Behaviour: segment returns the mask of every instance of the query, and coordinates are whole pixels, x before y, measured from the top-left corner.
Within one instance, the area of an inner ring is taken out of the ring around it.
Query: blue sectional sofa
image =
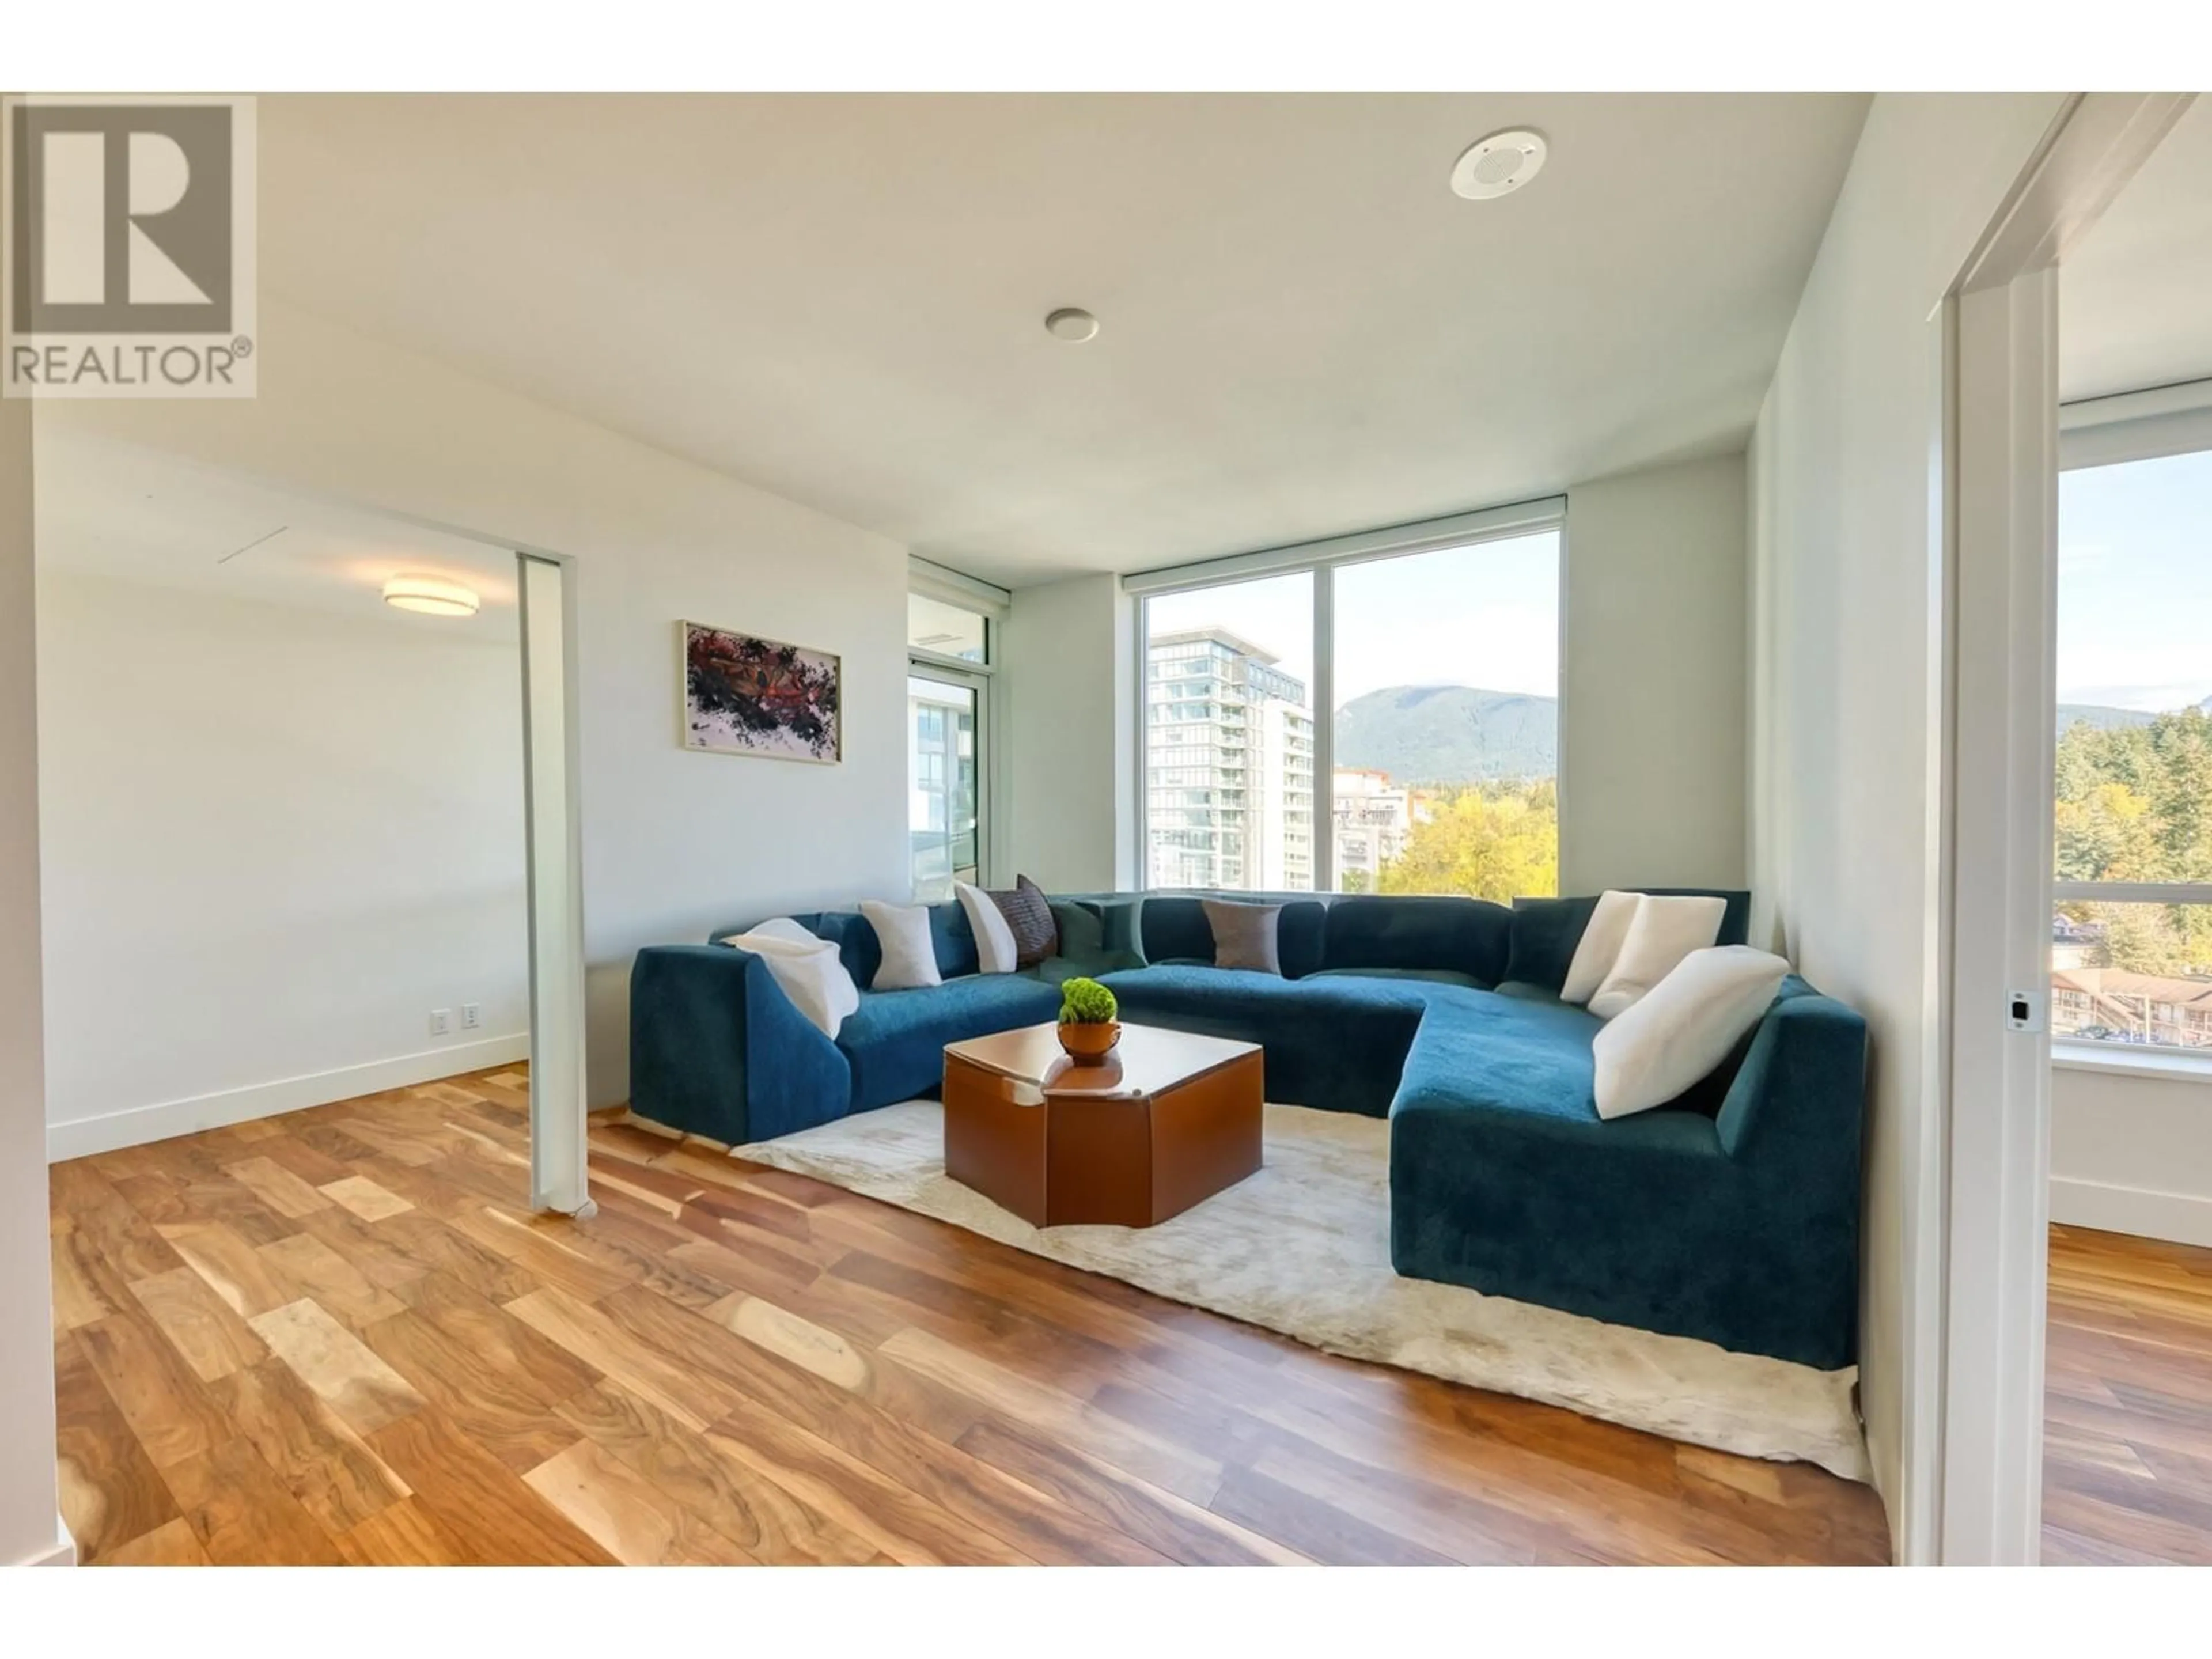
[[[1595,1115],[1591,1047],[1601,1022],[1557,997],[1595,899],[1522,900],[1511,908],[1464,898],[1279,895],[1281,976],[1216,967],[1200,895],[1057,897],[1065,951],[1041,973],[983,976],[959,905],[933,907],[932,922],[943,987],[890,993],[868,990],[879,956],[872,929],[859,915],[830,911],[795,919],[837,945],[862,997],[834,1042],[797,1014],[758,958],[725,945],[647,949],[632,972],[632,1108],[641,1116],[730,1144],[766,1139],[935,1091],[945,1043],[1054,1018],[1060,977],[1092,972],[1117,993],[1124,1019],[1254,1041],[1264,1048],[1267,1099],[1389,1119],[1392,1261],[1400,1273],[1832,1370],[1855,1358],[1865,1027],[1857,1014],[1792,977],[1756,1029],[1717,1073],[1668,1107],[1607,1122]],[[1744,941],[1748,896],[1729,892],[1720,943]]]

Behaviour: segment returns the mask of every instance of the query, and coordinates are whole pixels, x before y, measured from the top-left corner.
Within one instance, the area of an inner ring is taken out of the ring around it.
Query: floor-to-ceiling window
[[[1333,885],[1339,892],[1460,893],[1501,901],[1557,892],[1559,537],[1548,533],[1350,564],[1334,573]]]
[[[2081,467],[2061,474],[2054,830],[2057,908],[2051,927],[2051,1032],[2061,1040],[2198,1051],[2212,1060],[2212,451]]]
[[[1146,880],[1149,886],[1309,891],[1316,886],[1315,830],[1314,576],[1302,572],[1159,596],[1146,602],[1144,691]]]
[[[1170,572],[1141,579],[1143,879],[1153,888],[1462,894],[1501,900],[1557,891],[1560,538],[1550,505],[1523,533],[1428,536],[1398,551],[1387,542],[1324,548],[1303,567],[1240,568],[1222,580]]]
[[[950,899],[955,882],[978,883],[982,875],[988,771],[986,763],[993,621],[987,615],[919,593],[909,595],[908,730],[909,854],[915,898],[924,902]]]

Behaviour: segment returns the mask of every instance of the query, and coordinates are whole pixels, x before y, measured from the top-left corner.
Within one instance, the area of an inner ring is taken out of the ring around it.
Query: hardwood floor
[[[2044,1559],[2050,1564],[2212,1564],[2212,1250],[2068,1227],[2054,1227],[2051,1260],[2045,1468]]]
[[[56,1342],[64,1515],[89,1562],[1876,1562],[1887,1559],[1887,1526],[1872,1491],[1813,1469],[1710,1453],[1542,1406],[1342,1359],[806,1180],[614,1124],[592,1131],[596,1218],[576,1224],[526,1213],[525,1081],[501,1070],[55,1165],[52,1174]],[[2137,1452],[2201,1483],[2160,1513],[2168,1526],[2207,1491],[2178,1431]],[[2164,1411],[2192,1395],[2146,1360],[2124,1386]],[[2069,1537],[2089,1539],[2096,1516],[2068,1510]],[[2171,1303],[2181,1289],[2154,1275],[2145,1287]],[[2182,1314],[2138,1313],[2169,1333]]]

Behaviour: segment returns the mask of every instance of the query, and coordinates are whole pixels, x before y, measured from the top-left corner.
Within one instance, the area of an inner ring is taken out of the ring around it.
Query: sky
[[[1334,577],[1335,700],[1339,707],[1369,691],[1389,686],[1455,684],[1556,697],[1559,687],[1559,536],[1548,533],[1337,568]],[[1155,634],[1211,625],[1222,626],[1279,657],[1282,669],[1310,683],[1314,661],[1312,576],[1303,573],[1158,598],[1149,602],[1149,625]]]
[[[2060,482],[2057,675],[2060,701],[2164,712],[2212,696],[2212,452],[2062,472]]]

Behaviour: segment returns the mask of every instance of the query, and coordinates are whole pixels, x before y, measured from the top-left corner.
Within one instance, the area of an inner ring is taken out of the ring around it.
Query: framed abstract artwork
[[[687,749],[712,753],[754,756],[833,764],[842,760],[842,660],[836,655],[688,621],[679,623],[683,744]]]

